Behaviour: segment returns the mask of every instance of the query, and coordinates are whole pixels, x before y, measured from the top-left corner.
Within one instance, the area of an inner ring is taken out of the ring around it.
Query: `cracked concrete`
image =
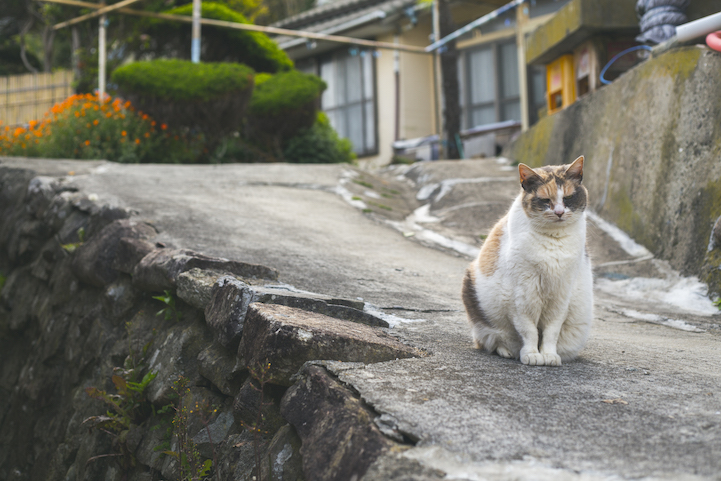
[[[389,332],[432,354],[428,357],[390,361],[365,366],[352,363],[327,363],[327,367],[417,445],[404,452],[386,454],[369,470],[367,479],[584,479],[721,479],[721,335],[721,316],[696,314],[654,297],[628,297],[624,291],[597,290],[593,333],[580,358],[559,368],[533,367],[476,351],[472,347],[459,293],[463,272],[471,258],[447,246],[439,246],[415,232],[391,227],[430,201],[426,214],[438,222],[415,222],[425,230],[476,249],[514,194],[512,171],[492,160],[431,163],[370,174],[341,165],[322,166],[273,164],[201,166],[141,165],[1,159],[2,165],[32,168],[42,175],[58,176],[73,172],[72,183],[87,194],[96,194],[101,201],[134,209],[136,218],[151,221],[161,232],[160,240],[171,246],[276,268],[281,282],[302,290],[352,299],[360,298],[395,320]],[[588,234],[599,280],[613,281],[639,278],[668,278],[657,258],[642,260],[627,252],[603,230],[593,225]],[[496,177],[498,182],[452,182],[443,196],[418,200],[417,193],[423,186],[449,179],[474,179]],[[658,319],[676,319],[696,330],[682,330],[659,323]],[[349,195],[341,196],[340,183]]]

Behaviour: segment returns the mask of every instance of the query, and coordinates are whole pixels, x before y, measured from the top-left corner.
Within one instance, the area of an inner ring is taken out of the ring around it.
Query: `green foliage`
[[[283,116],[293,111],[304,108],[307,104],[315,104],[327,86],[318,76],[293,70],[289,72],[280,73],[273,75],[259,75],[256,81],[256,87],[251,98],[250,109],[250,116]]]
[[[72,253],[85,242],[85,229],[81,226],[77,231],[78,242],[74,243],[62,244],[61,246],[67,253]]]
[[[210,440],[209,423],[209,417],[211,413],[215,413],[218,409],[213,409],[207,403],[201,406],[198,402],[195,406],[187,404],[191,397],[191,393],[188,387],[189,380],[181,376],[174,384],[173,391],[178,400],[178,406],[170,406],[174,412],[172,432],[177,441],[178,451],[166,450],[162,453],[174,457],[179,461],[180,469],[180,479],[184,481],[192,481],[204,479],[209,476],[214,462],[209,459],[203,460],[194,442],[188,434],[189,419],[192,414],[199,416],[208,433]],[[213,455],[216,466],[217,464],[215,450],[213,445]]]
[[[7,278],[6,276],[1,273],[0,274],[0,292],[1,292],[6,282]]]
[[[276,158],[284,160],[283,145],[302,130],[312,127],[317,118],[320,95],[326,87],[325,82],[315,75],[305,74],[298,71],[292,71],[275,74],[271,76],[261,76],[260,80],[253,92],[250,103],[246,135],[253,140],[255,144]]]
[[[351,163],[356,157],[353,151],[351,142],[345,138],[340,138],[335,130],[331,127],[327,117],[323,112],[318,112],[317,119],[313,126],[300,132],[295,136],[288,140],[283,152],[283,156],[287,161],[297,163]]]
[[[0,155],[8,155],[53,158],[102,159],[127,163],[150,162],[189,162],[194,160],[199,152],[199,146],[186,136],[180,136],[168,133],[166,125],[157,123],[145,113],[135,111],[130,102],[123,102],[119,99],[106,98],[101,101],[96,95],[86,94],[72,96],[51,108],[40,122],[34,120],[26,127],[0,129]]]
[[[123,93],[154,97],[158,99],[176,101],[204,101],[247,90],[252,84],[254,71],[245,65],[226,63],[201,63],[195,64],[188,61],[172,59],[161,59],[147,62],[135,62],[116,69],[111,78]]]
[[[179,321],[181,317],[181,313],[176,309],[175,298],[169,290],[165,290],[164,295],[160,296],[154,296],[152,298],[162,302],[167,306],[157,312],[155,316],[159,316],[163,315],[166,321],[175,318],[176,321]]]
[[[224,136],[240,129],[253,86],[253,71],[245,65],[225,63],[204,63],[194,64],[188,61],[176,60],[156,60],[147,62],[139,62],[117,69],[113,76],[123,94],[135,105],[173,129],[202,136],[204,147],[203,154],[213,153]]]
[[[246,64],[259,72],[275,72],[293,69],[293,61],[265,33],[203,25],[201,32],[202,38],[201,42],[202,48],[201,57],[203,62],[236,62]],[[180,55],[188,59],[190,54],[191,32],[191,25],[148,18],[146,22],[146,30],[153,40],[147,44],[144,52],[158,57],[175,57]],[[214,2],[202,2],[202,17],[205,18],[245,24],[250,23],[242,14],[231,10],[228,6]],[[192,16],[192,2],[182,6],[168,10],[162,13],[186,16]]]
[[[719,308],[720,311],[721,309],[721,297],[720,297],[713,302],[715,306]],[[2,287],[2,282],[0,282],[0,290]]]
[[[105,415],[93,416],[87,418],[82,422],[91,428],[98,429],[113,435],[113,447],[119,453],[108,455],[103,455],[95,457],[112,456],[117,456],[122,469],[127,470],[136,465],[135,457],[127,445],[127,436],[131,429],[145,421],[153,412],[153,408],[145,395],[146,388],[156,377],[158,373],[149,371],[140,377],[145,368],[145,357],[149,347],[153,341],[152,340],[143,347],[140,358],[137,358],[131,347],[123,367],[114,368],[111,380],[118,394],[111,394],[104,390],[93,386],[85,389],[87,395],[106,404],[109,408]],[[132,335],[132,324],[127,322],[128,341],[130,346]]]

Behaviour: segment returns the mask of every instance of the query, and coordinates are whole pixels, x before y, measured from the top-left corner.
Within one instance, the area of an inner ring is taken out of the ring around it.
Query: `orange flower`
[[[34,120],[30,120],[32,121],[29,121],[29,128],[30,130],[34,129],[35,126],[38,125],[38,121]]]
[[[148,132],[147,132],[144,134],[145,138],[149,138],[150,137],[150,133]]]
[[[79,111],[75,111],[74,115],[77,117],[80,117],[80,113]]]
[[[124,138],[127,134],[127,132],[123,130],[121,133],[121,134]]]
[[[17,127],[14,132],[14,136],[17,137],[21,135],[21,134],[25,132],[25,129],[21,127]]]
[[[110,112],[109,111],[106,115],[107,118],[111,118],[112,117],[112,113]]]
[[[142,115],[142,120],[146,120],[148,119],[148,115],[147,114],[143,114],[145,115]]]
[[[99,124],[99,120],[97,119],[96,119],[92,122],[94,123],[92,124],[97,126]]]
[[[156,121],[153,120],[151,123],[151,126],[155,126],[156,125]]]
[[[136,144],[140,144],[140,139],[136,138],[135,141]]]
[[[162,130],[166,130],[167,128],[167,126],[164,122],[162,125],[161,123],[161,128]]]
[[[85,143],[86,146],[89,146],[90,144],[90,140],[86,140]]]
[[[130,101],[126,101],[124,105],[125,108],[129,108],[131,105]]]
[[[86,125],[87,128],[91,128],[91,123],[88,122]]]

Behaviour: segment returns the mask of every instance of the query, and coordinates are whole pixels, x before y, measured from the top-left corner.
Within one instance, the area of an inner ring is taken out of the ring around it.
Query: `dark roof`
[[[338,0],[314,8],[272,24],[272,26],[281,28],[317,31],[354,19],[375,10],[382,10],[389,14],[417,4],[416,0]],[[320,23],[324,27],[319,27]]]
[[[363,24],[387,22],[395,15],[409,7],[416,7],[418,0],[338,0],[331,3],[325,4],[272,24],[275,27],[316,32],[332,31],[332,33],[342,35],[346,32],[363,26],[362,24],[354,23],[349,24],[348,28],[342,28],[344,24],[358,20],[365,16],[370,15],[369,20]],[[295,38],[287,36],[278,36],[273,39],[280,45]],[[386,18],[376,17],[369,14],[379,11],[385,12]]]

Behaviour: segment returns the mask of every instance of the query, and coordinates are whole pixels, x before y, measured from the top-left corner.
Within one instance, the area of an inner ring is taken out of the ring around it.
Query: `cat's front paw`
[[[560,356],[557,354],[544,353],[542,355],[544,359],[544,364],[548,366],[561,366],[562,362]]]
[[[521,355],[521,363],[528,365],[545,365],[545,360],[543,354],[537,353],[527,353]]]

